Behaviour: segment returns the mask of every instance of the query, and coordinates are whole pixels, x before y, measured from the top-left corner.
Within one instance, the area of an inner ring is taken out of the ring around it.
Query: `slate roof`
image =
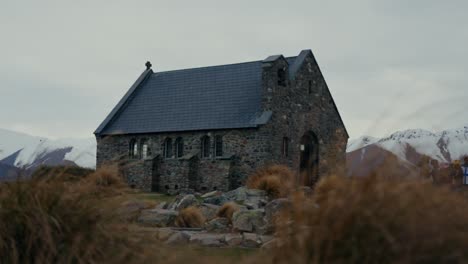
[[[145,71],[95,132],[100,135],[166,132],[220,129],[250,128],[267,123],[271,116],[271,112],[261,112],[262,74],[262,60],[244,63],[179,70],[154,73],[150,70]],[[290,65],[296,57],[285,58]]]

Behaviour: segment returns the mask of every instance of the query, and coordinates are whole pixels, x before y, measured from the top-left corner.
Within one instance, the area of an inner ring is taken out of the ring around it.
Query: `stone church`
[[[344,169],[348,134],[322,74],[311,50],[302,50],[298,56],[288,57],[277,55],[258,61],[161,72],[151,70],[151,63],[147,62],[146,69],[97,129],[95,133],[97,144],[97,166],[113,163],[118,163],[130,186],[147,191],[173,193],[188,189],[201,192],[233,189],[244,183],[247,176],[257,168],[271,164],[285,164],[297,173],[299,182],[311,186],[322,176],[339,173]]]

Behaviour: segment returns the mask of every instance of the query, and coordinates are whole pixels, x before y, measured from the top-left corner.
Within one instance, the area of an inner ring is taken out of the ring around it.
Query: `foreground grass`
[[[358,179],[339,177],[325,177],[318,183],[312,196],[307,198],[303,193],[291,191],[292,208],[277,218],[276,227],[282,245],[270,251],[242,249],[202,249],[185,246],[168,247],[156,240],[156,229],[138,227],[124,214],[137,214],[140,208],[151,207],[158,203],[171,201],[174,197],[158,194],[147,194],[128,189],[116,169],[106,169],[83,176],[43,175],[28,181],[0,184],[0,249],[1,263],[174,263],[209,264],[214,263],[383,263],[468,263],[468,202],[464,195],[445,188],[435,187],[425,182],[385,180],[374,177]],[[277,184],[266,186],[272,189]],[[130,210],[122,210],[122,206]]]

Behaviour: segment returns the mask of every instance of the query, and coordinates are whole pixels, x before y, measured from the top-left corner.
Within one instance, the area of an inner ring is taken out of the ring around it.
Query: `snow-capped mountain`
[[[0,129],[0,164],[12,166],[25,170],[31,170],[41,165],[58,165],[71,164],[94,169],[96,160],[96,143],[94,138],[78,139],[63,139],[53,140],[41,137],[32,136],[25,134],[4,129]]]
[[[347,148],[348,153],[373,145],[379,147],[392,153],[404,161],[408,161],[414,164],[414,155],[425,155],[440,162],[449,163],[455,160],[461,160],[463,156],[468,155],[468,126],[457,129],[446,130],[436,133],[420,129],[413,129],[396,132],[387,137],[379,139],[370,137],[363,137],[350,141]]]

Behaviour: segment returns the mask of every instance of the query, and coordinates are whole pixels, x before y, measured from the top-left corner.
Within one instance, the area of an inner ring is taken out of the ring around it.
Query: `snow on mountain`
[[[461,159],[464,155],[468,155],[468,126],[459,129],[447,130],[435,133],[421,129],[413,129],[396,132],[387,137],[379,139],[364,136],[349,143],[347,149],[348,153],[373,144],[393,153],[400,158],[407,161],[411,160],[411,156],[415,152],[419,154],[426,155],[441,162],[450,162]]]
[[[375,143],[380,139],[369,136],[362,136],[359,138],[354,140],[350,140],[348,143],[347,148],[347,152],[352,152],[352,151],[360,149]]]
[[[0,162],[12,165],[19,168],[28,169],[43,164],[55,165],[69,163],[70,162],[82,167],[91,168],[95,168],[96,152],[96,143],[94,138],[78,139],[63,139],[53,140],[45,138],[32,136],[4,129],[0,129]]]

